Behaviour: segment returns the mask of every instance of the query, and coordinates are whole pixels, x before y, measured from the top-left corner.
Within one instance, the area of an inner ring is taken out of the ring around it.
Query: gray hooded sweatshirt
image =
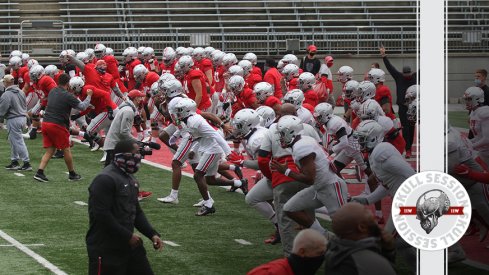
[[[4,93],[0,98],[0,116],[5,118],[10,119],[18,117],[26,116],[26,97],[23,91],[16,85],[12,85],[7,88]]]

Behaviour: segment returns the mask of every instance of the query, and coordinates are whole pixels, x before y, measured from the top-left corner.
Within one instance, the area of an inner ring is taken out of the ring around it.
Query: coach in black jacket
[[[147,258],[141,237],[134,233],[134,227],[152,241],[154,249],[161,250],[163,246],[159,233],[154,230],[146,218],[138,202],[138,194],[139,186],[137,181],[132,174],[136,173],[139,167],[141,159],[137,145],[134,141],[127,140],[118,142],[114,150],[114,161],[106,167],[95,178],[89,188],[89,198],[88,207],[90,227],[86,236],[86,241],[89,260],[89,274],[153,274]]]

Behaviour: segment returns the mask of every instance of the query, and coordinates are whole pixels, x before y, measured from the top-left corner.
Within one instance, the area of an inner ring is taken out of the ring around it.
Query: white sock
[[[323,236],[326,231],[320,224],[317,219],[316,219],[314,223],[310,226],[310,228],[315,230],[322,234]]]
[[[383,217],[383,212],[380,210],[376,210],[375,212],[375,216],[378,217]]]
[[[78,136],[81,137],[83,137],[85,133],[84,131],[79,131],[79,132]]]
[[[209,200],[213,202],[214,201],[211,196],[209,191],[207,192],[208,194]]]
[[[171,195],[170,193],[171,196],[176,198],[177,196],[178,198],[178,190],[171,189]]]
[[[204,203],[205,206],[209,208],[211,208],[213,206],[213,202],[210,198],[209,200],[205,200]]]
[[[234,171],[235,171],[236,166],[232,164],[229,165],[229,170]]]
[[[241,180],[233,180],[234,182],[234,187],[241,187],[242,183]]]

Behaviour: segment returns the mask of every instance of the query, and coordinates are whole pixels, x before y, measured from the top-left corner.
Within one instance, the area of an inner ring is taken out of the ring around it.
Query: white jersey
[[[383,115],[384,116],[378,116],[377,121],[383,128],[384,130],[384,135],[387,135],[394,127],[394,123],[392,119],[388,117]]]
[[[258,152],[268,131],[268,129],[261,127],[257,127],[254,133],[247,139],[242,139],[242,143],[246,151],[248,156],[253,160],[257,160],[258,158]]]
[[[335,115],[333,115],[330,120],[326,123],[325,127],[327,131],[328,134],[333,136],[334,137],[335,137],[337,133],[341,128],[345,128],[345,129],[347,136],[351,136],[352,130],[345,120]]]
[[[186,126],[184,123],[185,130],[191,135],[193,140],[199,142],[199,147],[198,151],[201,153],[206,153],[213,154],[224,153],[226,156],[231,153],[231,149],[228,144],[224,139],[219,133],[219,132],[210,126],[209,123],[200,115],[196,114],[191,116],[187,118]]]
[[[280,141],[280,135],[277,128],[277,123],[273,123],[265,133],[262,144],[260,149],[269,152],[271,152],[273,157],[276,158],[287,156],[292,154],[290,148],[282,148]],[[312,126],[307,124],[303,124],[304,128],[302,136],[307,136],[312,138],[318,142],[320,141],[320,137]]]
[[[393,145],[387,142],[382,142],[375,147],[369,156],[370,167],[375,176],[381,181],[383,185],[389,192],[392,197],[399,187],[406,179],[415,174],[414,170],[411,166]]]
[[[333,184],[339,181],[339,179],[335,172],[331,168],[331,163],[326,153],[323,148],[319,145],[317,141],[310,137],[306,136],[301,136],[301,138],[293,145],[292,150],[292,156],[297,166],[301,169],[300,160],[309,155],[315,152],[315,161],[316,174],[314,182],[314,185],[325,184]]]
[[[301,121],[302,122],[310,125],[313,126],[315,125],[315,120],[312,114],[309,110],[302,106],[298,109],[297,110],[297,116]]]
[[[482,106],[473,111],[470,115],[470,120],[469,125],[470,129],[474,135],[474,138],[471,140],[473,145],[474,150],[481,152],[481,154],[488,155],[489,153],[489,135],[486,134],[489,129],[489,106]],[[486,133],[483,132],[486,131]]]

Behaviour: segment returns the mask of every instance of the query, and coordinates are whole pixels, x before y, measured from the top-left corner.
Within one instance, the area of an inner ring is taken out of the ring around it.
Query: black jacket
[[[138,199],[139,185],[136,179],[132,175],[126,174],[112,163],[106,167],[95,178],[88,189],[89,193],[88,211],[89,213],[89,229],[86,236],[87,251],[97,253],[104,252],[124,253],[130,251],[129,241],[135,228],[149,238],[159,234],[154,230],[147,220],[139,204]]]
[[[411,86],[417,84],[417,81],[418,73],[413,73],[411,78],[407,79],[403,76],[402,72],[399,72],[390,62],[386,56],[383,59],[385,65],[388,71],[391,75],[395,81],[396,85],[396,96],[397,94],[396,103],[398,105],[400,105],[404,104],[406,90]]]

